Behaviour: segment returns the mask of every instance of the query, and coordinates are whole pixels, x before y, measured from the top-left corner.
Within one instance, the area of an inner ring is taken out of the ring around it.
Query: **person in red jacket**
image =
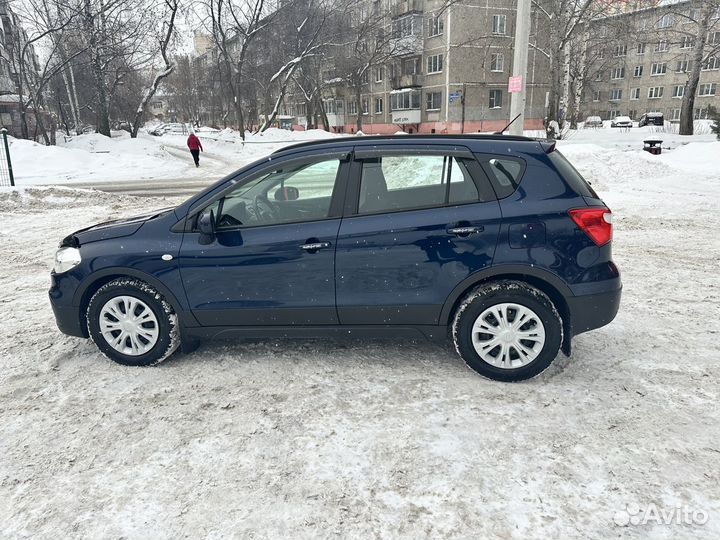
[[[189,148],[196,166],[199,167],[199,157],[200,151],[204,151],[202,145],[198,137],[193,133],[191,133],[188,138],[187,143],[188,148]]]

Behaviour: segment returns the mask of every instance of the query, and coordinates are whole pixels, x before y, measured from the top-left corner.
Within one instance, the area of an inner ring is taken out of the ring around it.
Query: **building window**
[[[490,90],[489,95],[489,109],[502,108],[502,90]]]
[[[367,98],[362,98],[361,102],[362,110],[362,114],[367,115],[365,114],[369,114],[369,99]]]
[[[684,36],[681,41],[680,43],[680,47],[681,49],[685,49],[692,48],[694,45],[694,37],[688,36]]]
[[[666,40],[661,40],[656,44],[655,48],[655,52],[665,52],[669,51],[669,42]]]
[[[398,110],[419,109],[420,107],[420,90],[407,90],[391,94],[390,98],[392,111]]]
[[[651,67],[651,74],[652,76],[663,75],[666,73],[667,69],[667,64],[664,62],[660,63],[653,63]]]
[[[639,43],[638,42],[636,52],[637,50],[637,54],[645,54],[646,46],[646,44],[644,43]]]
[[[427,74],[438,73],[443,70],[443,55],[435,55],[427,57]]]
[[[493,15],[492,30],[492,34],[506,35],[506,19],[507,19],[506,15]]]
[[[706,83],[704,84],[700,84],[699,89],[698,96],[716,96],[716,83]]]
[[[415,22],[415,18],[412,14],[401,18],[397,19],[392,22],[392,37],[396,39],[413,35],[420,35],[422,32],[422,19],[419,24]]]
[[[634,69],[634,77],[638,78],[642,76],[643,72],[643,67],[641,64],[640,66],[636,66]]]
[[[619,111],[617,110],[609,110],[608,113],[608,118],[612,120],[612,119],[616,118],[619,114]]]
[[[648,90],[648,98],[651,99],[658,99],[663,97],[664,89],[664,87],[650,87]]]
[[[610,93],[610,97],[609,100],[612,101],[618,101],[622,99],[622,89],[611,89]]]
[[[627,46],[626,44],[622,44],[617,46],[616,45],[613,56],[615,57],[619,57],[626,56],[627,54]]]
[[[699,108],[694,110],[694,119],[696,120],[703,119],[707,119],[708,117],[708,109],[701,109]]]
[[[382,66],[378,66],[380,67],[376,67],[374,72],[375,74],[375,82],[378,83],[382,82],[384,78],[384,67]]]
[[[599,90],[595,90],[593,94],[593,101],[595,102],[599,102],[601,99],[601,91]]]
[[[597,59],[599,60],[603,60],[605,57],[605,50],[603,49],[599,49],[597,52]]]
[[[667,28],[672,27],[674,20],[673,15],[671,14],[665,14],[659,19],[658,23],[658,27],[661,28]]]
[[[720,69],[720,57],[710,57],[705,64],[702,69],[706,71],[709,70],[716,70]]]
[[[707,43],[711,45],[715,45],[720,44],[720,31],[713,31],[715,32],[710,32],[708,35]]]
[[[613,68],[611,71],[611,79],[623,79],[625,76],[625,68],[623,67],[619,67],[617,68]]]
[[[598,71],[595,76],[595,81],[602,81],[602,72]]]
[[[673,109],[672,108],[671,119],[673,121],[679,121],[680,119],[680,117],[681,109],[677,108]]]
[[[444,31],[444,24],[443,19],[439,16],[432,16],[429,18],[428,31],[428,36],[431,37],[442,35]]]
[[[403,62],[403,75],[412,75],[419,74],[421,70],[421,63],[420,58],[412,58]]]
[[[639,100],[640,98],[640,88],[635,88],[631,89],[631,95],[630,99],[633,100]]]
[[[356,115],[357,113],[357,102],[353,100],[348,102],[348,113],[352,115]]]
[[[677,67],[676,72],[681,73],[688,72],[690,67],[690,62],[687,60],[679,60],[677,63]]]
[[[383,98],[375,98],[375,113],[378,114],[382,114],[384,110],[383,107]]]
[[[426,94],[426,110],[430,111],[433,110],[440,110],[442,101],[442,92],[431,92]]]
[[[675,98],[681,98],[684,96],[684,92],[685,86],[683,85],[675,85],[673,88],[673,93],[672,97]]]
[[[504,68],[504,55],[501,53],[492,53],[491,56],[490,68],[492,72],[503,72]]]

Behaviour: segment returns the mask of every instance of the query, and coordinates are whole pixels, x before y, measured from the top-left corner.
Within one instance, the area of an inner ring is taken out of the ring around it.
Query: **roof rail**
[[[304,141],[284,147],[273,152],[275,154],[289,149],[293,149],[331,143],[354,143],[378,140],[390,140],[399,141],[423,139],[439,139],[462,140],[472,139],[481,140],[492,140],[513,141],[528,142],[538,140],[530,137],[495,134],[487,134],[471,133],[469,134],[416,134],[394,135],[350,135],[341,137],[318,139],[310,141]]]

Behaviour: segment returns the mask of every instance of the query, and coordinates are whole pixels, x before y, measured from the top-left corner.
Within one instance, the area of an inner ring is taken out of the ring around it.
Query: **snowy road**
[[[613,207],[616,220],[615,256],[625,283],[622,309],[613,325],[575,338],[572,358],[561,357],[542,377],[514,386],[483,380],[467,369],[451,350],[426,343],[380,342],[264,341],[210,344],[153,369],[129,369],[102,359],[90,342],[63,336],[56,330],[46,296],[49,263],[59,237],[91,222],[173,204],[178,198],[136,198],[120,194],[56,189],[0,193],[0,251],[7,264],[0,286],[0,538],[126,538],[130,539],[221,538],[543,538],[717,539],[720,535],[720,385],[717,368],[720,311],[719,256],[720,142],[706,148],[690,145],[658,158],[585,144],[561,147]],[[653,524],[624,526],[627,504],[706,512],[704,524]]]

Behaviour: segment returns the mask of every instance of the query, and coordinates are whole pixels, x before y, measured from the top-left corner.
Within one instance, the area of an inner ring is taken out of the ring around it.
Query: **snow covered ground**
[[[6,262],[0,283],[0,538],[125,538],[129,539],[222,538],[600,538],[717,539],[720,535],[720,383],[717,372],[720,310],[720,144],[703,135],[693,138],[669,136],[662,157],[638,151],[645,132],[587,131],[558,144],[613,209],[616,222],[614,250],[625,284],[621,313],[610,326],[575,338],[572,358],[559,357],[553,367],[536,380],[511,385],[486,381],[468,370],[450,349],[423,342],[258,341],[208,344],[153,369],[131,369],[104,360],[90,343],[57,332],[46,296],[49,263],[59,238],[92,222],[174,204],[179,199],[152,199],[58,187],[0,190],[0,252]],[[66,147],[42,174],[53,184],[91,175],[113,178],[112,161],[66,163]],[[648,507],[667,512],[699,511],[695,525],[654,523],[626,525],[637,509],[642,520]],[[212,142],[226,161],[217,170],[248,158],[234,143]],[[150,156],[169,140],[142,139],[131,144]],[[32,159],[15,160],[19,178],[39,178],[24,171]],[[126,173],[143,176],[146,159]],[[169,175],[174,158],[162,158]]]

